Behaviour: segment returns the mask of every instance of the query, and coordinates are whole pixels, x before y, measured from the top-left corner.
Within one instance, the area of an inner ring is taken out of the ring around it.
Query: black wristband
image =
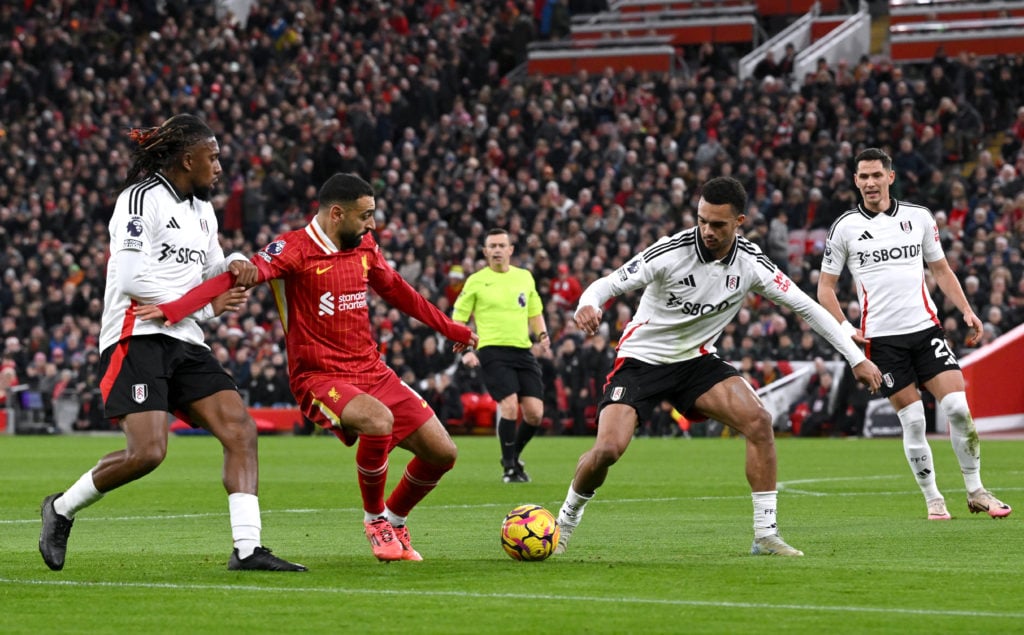
[[[546,338],[548,338],[548,334],[545,330],[544,332],[539,333],[534,336],[534,343],[539,343],[545,339]]]

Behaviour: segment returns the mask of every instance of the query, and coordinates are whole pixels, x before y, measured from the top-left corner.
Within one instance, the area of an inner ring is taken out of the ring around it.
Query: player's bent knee
[[[610,466],[617,462],[622,456],[626,450],[626,446],[620,446],[616,444],[600,443],[594,446],[591,451],[591,455],[594,461],[602,466]]]
[[[951,425],[959,428],[971,426],[973,422],[965,392],[961,391],[948,393],[940,402],[940,408],[947,417]]]
[[[436,466],[449,466],[453,465],[458,457],[458,449],[455,443],[445,434],[443,440],[437,439],[427,443],[421,444],[412,447],[402,446],[410,450],[418,457],[422,460]]]
[[[752,443],[757,444],[774,442],[774,433],[772,427],[772,416],[765,408],[760,408],[749,418],[733,426],[740,432]]]
[[[134,448],[126,452],[125,459],[128,468],[133,474],[141,476],[147,474],[157,468],[162,462],[166,456],[166,445],[160,444],[152,444],[138,448]]]
[[[391,435],[393,428],[393,417],[389,412],[386,416],[376,417],[358,417],[353,420],[348,420],[344,421],[344,425],[348,428],[355,430],[361,435],[378,436]]]
[[[444,448],[432,456],[430,462],[435,465],[440,466],[447,466],[450,470],[458,458],[458,452],[456,446],[453,445],[449,448]]]
[[[960,391],[950,393],[943,398],[940,405],[944,413],[949,417],[965,417],[970,416],[970,412],[965,392]]]
[[[249,416],[232,417],[209,428],[225,447],[234,448],[243,448],[251,450],[255,450],[257,443],[258,432],[255,421]]]

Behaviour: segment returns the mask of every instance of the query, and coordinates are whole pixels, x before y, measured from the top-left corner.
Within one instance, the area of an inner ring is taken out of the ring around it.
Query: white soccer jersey
[[[211,203],[192,197],[182,197],[163,175],[158,174],[125,188],[118,197],[109,226],[111,253],[107,268],[106,285],[99,346],[102,351],[129,336],[161,333],[191,343],[205,346],[202,330],[194,319],[187,318],[169,327],[164,326],[162,321],[142,321],[134,317],[134,307],[141,303],[155,304],[177,299],[204,280],[225,270],[227,263],[218,240],[218,224]],[[119,268],[123,252],[139,252],[143,255],[145,288],[144,297],[130,296],[120,287]]]
[[[836,220],[829,231],[822,263],[822,272],[839,275],[845,266],[849,268],[855,282],[862,312],[860,327],[866,338],[912,333],[940,324],[935,304],[926,287],[923,262],[933,262],[944,258],[937,227],[932,214],[927,208],[893,199],[888,211],[873,213],[860,206],[845,213]]]
[[[748,292],[753,290],[774,302],[791,308],[836,347],[853,366],[866,359],[863,352],[841,332],[838,322],[823,308],[797,287],[755,244],[738,235],[730,253],[721,260],[715,260],[700,238],[696,227],[660,239],[616,271],[590,285],[580,299],[580,306],[601,307],[610,298],[632,290],[644,288],[639,305],[632,320],[625,328],[617,349],[619,357],[630,357],[653,365],[677,362],[716,352],[714,343],[739,310]]]

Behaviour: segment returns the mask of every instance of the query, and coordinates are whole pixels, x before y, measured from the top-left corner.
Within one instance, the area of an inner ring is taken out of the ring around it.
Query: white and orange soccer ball
[[[513,509],[506,516],[501,527],[501,543],[504,550],[512,559],[523,561],[540,561],[549,557],[554,551],[559,539],[560,531],[555,518],[547,509],[535,504],[524,504]]]

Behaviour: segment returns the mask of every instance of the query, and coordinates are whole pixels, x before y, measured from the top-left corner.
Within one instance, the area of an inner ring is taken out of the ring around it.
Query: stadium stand
[[[570,29],[623,4],[575,1],[461,2],[316,2],[254,3],[245,21],[217,12],[221,4],[196,0],[131,3],[83,0],[6,3],[0,6],[0,373],[43,398],[42,418],[53,424],[57,416],[45,397],[75,395],[80,402],[72,429],[109,429],[96,394],[97,338],[106,256],[106,222],[129,161],[128,127],[156,124],[171,111],[195,111],[211,121],[221,142],[226,180],[217,199],[225,248],[252,253],[279,232],[303,225],[314,207],[316,185],[336,170],[359,172],[378,189],[378,241],[404,277],[442,309],[449,309],[461,278],[478,268],[481,237],[490,226],[507,226],[518,238],[516,263],[532,269],[542,290],[553,345],[573,337],[589,368],[600,369],[630,316],[631,297],[607,309],[602,335],[584,339],[551,289],[561,263],[584,286],[663,234],[691,225],[700,184],[715,174],[733,174],[747,185],[751,201],[745,235],[767,248],[769,223],[786,212],[786,265],[795,282],[812,293],[821,252],[821,233],[840,212],[855,204],[848,165],[859,147],[887,147],[901,166],[895,194],[935,209],[947,254],[987,327],[987,343],[1024,322],[1024,193],[1023,54],[983,56],[937,49],[920,64],[897,63],[885,56],[844,54],[801,76],[783,54],[787,42],[800,52],[810,44],[810,33],[776,41],[777,67],[771,76],[744,75],[727,49],[751,52],[754,44],[674,46],[668,69],[619,66],[527,73],[531,42],[571,43]],[[426,359],[423,329],[374,298],[373,323],[383,354],[407,381],[421,390],[455,430],[485,428],[487,414],[460,396],[484,393],[478,378],[447,359]],[[245,312],[205,325],[213,351],[245,389],[268,363],[284,371],[283,334],[266,289],[256,289]],[[750,302],[718,344],[730,361],[833,358],[799,320],[763,302]],[[557,354],[545,362],[551,433],[572,431],[560,375],[565,363]],[[809,3],[777,3],[795,25],[812,11]],[[963,335],[943,304],[950,339],[962,354]],[[755,363],[750,375],[761,386],[773,376]],[[4,389],[8,431],[17,401]],[[820,17],[833,20],[844,7],[828,2]],[[602,377],[597,369],[588,381],[594,395]],[[673,3],[665,12],[692,8],[698,3]],[[776,35],[760,17],[755,28]]]

